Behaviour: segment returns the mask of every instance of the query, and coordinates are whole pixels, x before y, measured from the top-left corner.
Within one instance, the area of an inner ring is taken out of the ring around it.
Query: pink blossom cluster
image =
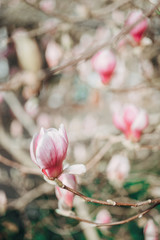
[[[121,109],[113,113],[113,122],[115,126],[125,134],[126,138],[131,140],[134,141],[139,141],[143,131],[148,125],[149,121],[147,113],[144,110],[140,109],[139,110],[136,106],[129,104],[131,105],[125,105],[124,108]]]

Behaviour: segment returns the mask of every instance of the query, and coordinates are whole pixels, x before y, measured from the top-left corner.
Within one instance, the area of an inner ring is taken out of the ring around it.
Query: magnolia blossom
[[[123,183],[128,176],[130,169],[130,164],[128,158],[124,157],[126,156],[118,155],[114,155],[107,166],[106,171],[108,180],[112,183],[116,185],[120,185],[123,184]]]
[[[92,64],[95,71],[98,72],[101,78],[102,83],[106,84],[110,81],[115,69],[116,65],[116,60],[115,56],[111,51],[107,50],[101,50],[103,51],[99,51],[92,59]]]
[[[73,193],[61,188],[60,187],[56,186],[55,191],[57,197],[59,201],[59,208],[62,209],[66,210],[72,208],[73,204],[74,195]],[[65,173],[61,175],[58,179],[64,184],[69,187],[73,189],[76,189],[76,179],[74,175],[73,174],[69,174]]]
[[[136,26],[134,26],[130,32],[130,34],[133,38],[136,41],[134,42],[140,43],[141,39],[142,39],[145,32],[148,27],[148,21],[145,17],[141,22],[137,23]],[[143,13],[139,10],[137,11],[133,11],[129,16],[126,22],[126,25],[129,26],[130,26],[135,23],[141,18],[143,17]]]
[[[144,110],[136,108],[134,105],[125,105],[124,108],[117,111],[113,114],[113,122],[116,127],[124,133],[127,139],[131,139],[133,141],[138,141],[140,138],[143,130],[147,127],[149,122],[147,113]]]
[[[149,219],[147,222],[147,223],[144,229],[144,236],[145,240],[158,240],[158,229],[154,223],[152,219]]]
[[[96,217],[96,223],[106,224],[111,222],[111,216],[108,210],[104,209],[101,209],[98,213]]]
[[[85,173],[86,171],[86,167],[82,164],[76,164],[69,166],[68,165],[63,167],[63,162],[65,158],[67,153],[68,143],[68,139],[66,131],[63,124],[61,124],[59,130],[58,130],[54,128],[47,129],[41,128],[40,132],[39,133],[34,135],[30,145],[30,152],[32,160],[36,163],[43,173],[46,181],[51,184],[55,184],[50,180],[53,180],[58,177],[63,173],[68,174],[75,174],[79,175]]]
[[[56,128],[51,128],[47,130],[43,128],[41,128],[40,132],[33,137],[30,147],[30,152],[32,160],[36,163],[41,170],[49,179],[53,179],[57,177],[61,174],[63,169],[62,164],[66,156],[68,145],[68,138],[63,124],[61,124],[59,130],[55,129]]]

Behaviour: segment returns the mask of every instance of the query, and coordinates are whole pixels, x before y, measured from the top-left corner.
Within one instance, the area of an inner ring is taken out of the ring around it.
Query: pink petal
[[[43,169],[48,168],[55,165],[56,164],[57,158],[55,146],[53,141],[51,137],[46,134],[39,140],[38,145],[36,151],[36,160],[40,168]]]
[[[138,109],[133,105],[127,105],[124,109],[124,120],[128,127],[132,126],[131,125],[135,120],[138,114]]]
[[[133,130],[137,130],[141,131],[145,129],[148,125],[149,121],[148,116],[145,111],[141,110],[137,116],[131,128]]]
[[[122,115],[121,112],[116,112],[115,114],[114,112],[113,118],[113,122],[116,127],[120,130],[124,132],[127,130],[127,127],[125,123]]]

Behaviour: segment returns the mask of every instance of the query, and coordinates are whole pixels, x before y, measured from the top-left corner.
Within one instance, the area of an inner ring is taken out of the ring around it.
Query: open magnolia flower
[[[113,117],[113,122],[115,126],[125,134],[126,138],[131,140],[134,141],[134,142],[139,140],[142,134],[143,130],[147,127],[149,122],[147,113],[144,110],[140,109],[133,105],[125,105],[124,108],[120,109],[119,110],[114,112]]]
[[[31,157],[32,159],[41,170],[46,177],[51,180],[53,180],[58,177],[62,174],[62,172],[74,174],[81,174],[85,172],[85,166],[81,164],[73,165],[63,169],[63,162],[66,157],[68,145],[68,139],[66,131],[63,124],[61,124],[59,130],[58,130],[54,128],[47,129],[41,128],[40,132],[39,133],[34,135],[30,145],[30,151]]]
[[[72,208],[73,204],[74,195],[73,193],[68,191],[68,190],[63,189],[57,186],[56,185],[55,192],[58,199],[58,203],[59,209],[67,210],[71,208]],[[77,185],[75,176],[73,174],[69,174],[63,173],[58,179],[64,183],[62,184],[64,184],[69,187],[76,190],[76,185]]]

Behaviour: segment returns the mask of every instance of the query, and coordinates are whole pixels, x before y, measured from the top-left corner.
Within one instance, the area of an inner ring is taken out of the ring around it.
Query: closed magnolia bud
[[[39,107],[38,98],[34,97],[32,98],[31,98],[27,101],[26,102],[24,106],[25,110],[30,116],[34,118],[38,113],[39,109]]]
[[[122,185],[125,180],[128,176],[130,169],[130,164],[128,158],[124,157],[126,156],[118,155],[114,155],[108,164],[106,170],[108,180],[114,185]]]
[[[95,223],[96,222],[97,223],[106,224],[111,222],[111,216],[109,212],[107,212],[109,211],[105,209],[101,209],[98,213],[96,217]]]
[[[105,84],[109,83],[114,72],[116,65],[116,60],[115,56],[111,51],[107,50],[101,50],[103,51],[99,51],[92,59],[92,64],[95,71],[98,72],[101,78],[102,83]]]
[[[135,25],[137,26],[134,26],[130,32],[130,34],[133,38],[136,41],[134,42],[140,43],[142,38],[143,38],[143,36],[148,27],[148,22],[147,18],[145,18],[140,22]],[[126,22],[126,25],[129,26],[130,26],[138,21],[139,19],[143,17],[143,15],[142,11],[138,10],[139,11],[133,11],[129,16]]]
[[[72,208],[73,204],[74,195],[73,193],[61,188],[60,187],[56,186],[55,191],[57,197],[59,201],[59,208],[60,208],[64,210],[68,210],[68,209]],[[69,187],[73,189],[76,189],[76,179],[74,175],[73,174],[69,174],[65,173],[63,174],[59,177],[60,182],[61,180],[62,182],[62,183]]]
[[[131,140],[134,141],[138,141],[140,138],[143,131],[148,125],[149,121],[147,113],[144,110],[136,108],[136,106],[132,105],[127,105],[123,108],[115,112],[113,116],[113,122],[115,126],[125,134],[126,138]]]
[[[144,229],[144,236],[145,240],[158,240],[158,229],[154,223],[152,219],[149,219],[146,224],[146,225]]]
[[[61,124],[59,130],[58,130],[54,128],[47,129],[41,128],[40,133],[36,134],[33,138],[31,142],[30,148],[30,152],[32,160],[36,163],[41,170],[49,179],[53,179],[58,177],[62,172],[63,169],[62,164],[66,156],[68,145],[68,138],[63,124]]]
[[[14,137],[21,137],[23,133],[23,128],[21,124],[18,120],[14,119],[11,123],[10,128],[10,132],[13,138]]]
[[[61,48],[58,44],[53,41],[50,41],[47,46],[46,50],[45,55],[46,60],[49,67],[54,67],[58,65],[63,55],[63,52]]]
[[[23,29],[19,30],[17,30],[13,35],[12,37],[15,44],[17,56],[18,60],[20,65],[23,70],[27,70],[29,71],[36,72],[41,69],[42,63],[42,61],[40,51],[36,42],[34,39],[30,38],[26,31]]]
[[[38,126],[40,127],[40,126],[45,128],[49,128],[51,125],[51,119],[49,114],[45,113],[43,113],[39,114],[39,116],[37,117],[37,121],[36,121]]]

